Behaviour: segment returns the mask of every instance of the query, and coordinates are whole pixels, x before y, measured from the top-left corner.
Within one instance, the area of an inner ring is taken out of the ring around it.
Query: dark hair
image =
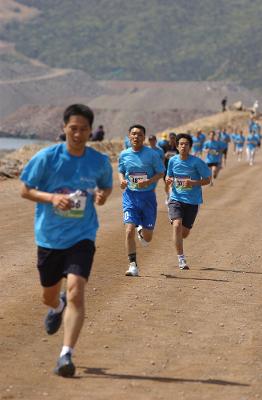
[[[172,132],[169,133],[169,138],[173,137],[176,138],[176,133]]]
[[[187,140],[188,140],[190,147],[191,148],[193,144],[193,141],[191,135],[186,133],[179,133],[181,134],[177,134],[176,137],[176,143],[177,147],[179,144],[179,140],[183,138]]]
[[[136,128],[143,131],[144,133],[145,134],[146,134],[146,130],[145,127],[139,124],[134,124],[136,125],[132,125],[129,129],[129,134],[133,128]]]
[[[90,126],[91,128],[94,120],[94,114],[92,110],[87,106],[82,104],[75,104],[68,106],[64,111],[63,116],[63,120],[66,125],[68,123],[71,116],[75,116],[78,115],[82,116],[86,119],[88,120]]]
[[[150,135],[148,138],[148,140],[157,140],[156,136],[154,135]]]

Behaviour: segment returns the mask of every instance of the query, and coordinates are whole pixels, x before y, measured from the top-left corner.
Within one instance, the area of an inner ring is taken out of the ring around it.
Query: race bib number
[[[86,192],[78,190],[77,191],[68,195],[70,199],[71,203],[71,209],[65,211],[55,208],[55,213],[63,217],[70,218],[83,218],[85,210],[87,198],[87,192]]]
[[[148,179],[147,174],[146,172],[134,172],[129,175],[130,187],[130,189],[138,189],[138,183],[141,182],[142,182]]]
[[[183,176],[185,175],[181,176],[177,175],[174,178],[174,183],[177,191],[191,190],[193,188],[191,187],[184,187],[184,184],[185,180],[190,179],[191,179],[190,176]]]

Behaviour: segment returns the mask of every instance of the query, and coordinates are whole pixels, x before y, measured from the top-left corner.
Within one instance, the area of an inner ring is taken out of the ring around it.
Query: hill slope
[[[83,69],[96,79],[149,80],[161,81],[178,80],[212,80],[229,79],[251,87],[262,87],[262,78],[260,72],[262,65],[262,49],[260,44],[262,39],[261,17],[262,7],[261,0],[231,0],[230,2],[223,0],[212,2],[208,0],[176,0],[146,0],[142,2],[138,0],[129,1],[125,0],[74,0],[19,0],[20,4],[37,8],[40,12],[38,16],[26,23],[20,23],[16,20],[5,25],[0,31],[0,39],[16,42],[19,51],[33,58],[37,58],[54,67]]]

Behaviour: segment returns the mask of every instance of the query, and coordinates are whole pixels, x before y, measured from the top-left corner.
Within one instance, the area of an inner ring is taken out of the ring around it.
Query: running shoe
[[[179,259],[178,264],[179,264],[179,268],[182,270],[189,270],[189,268],[187,264],[185,259],[184,258],[180,258],[182,259]]]
[[[132,262],[129,264],[129,268],[126,272],[125,275],[128,276],[134,276],[134,277],[138,276],[138,268],[136,262]]]
[[[140,225],[136,227],[137,233],[137,235],[138,239],[143,247],[147,247],[149,243],[146,241],[145,240],[142,235],[142,229],[143,229],[141,225]]]
[[[57,375],[64,377],[73,377],[75,373],[75,366],[72,361],[71,359],[71,355],[72,354],[68,353],[58,358],[56,369],[55,367],[54,372]]]
[[[57,332],[59,329],[61,325],[62,319],[62,315],[67,303],[66,298],[66,294],[65,292],[61,292],[60,295],[60,299],[62,299],[64,303],[64,305],[63,309],[60,313],[56,313],[51,309],[49,310],[45,319],[45,329],[47,333],[47,334],[51,335]]]

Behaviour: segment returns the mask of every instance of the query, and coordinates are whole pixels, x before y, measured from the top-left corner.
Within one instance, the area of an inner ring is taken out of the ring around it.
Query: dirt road
[[[215,186],[204,188],[205,201],[191,235],[187,240],[185,248],[191,271],[179,271],[176,264],[164,200],[162,181],[158,189],[159,213],[154,239],[149,249],[139,249],[140,278],[124,277],[127,264],[124,248],[124,230],[121,219],[121,193],[117,186],[107,205],[99,209],[101,227],[97,242],[97,251],[93,272],[86,290],[86,320],[74,358],[78,375],[73,379],[65,379],[54,376],[52,371],[59,353],[62,339],[62,330],[52,337],[46,336],[43,329],[43,319],[47,310],[40,303],[40,289],[35,264],[35,247],[33,239],[33,204],[20,198],[18,194],[19,183],[12,180],[0,183],[1,250],[0,267],[1,294],[0,323],[1,366],[0,371],[0,399],[102,400],[106,399],[119,400],[247,400],[262,399],[261,304],[262,262],[261,256],[262,222],[261,192],[262,172],[262,151],[259,152],[255,166],[250,167],[244,163],[237,163],[231,154],[227,168],[223,170]]]

